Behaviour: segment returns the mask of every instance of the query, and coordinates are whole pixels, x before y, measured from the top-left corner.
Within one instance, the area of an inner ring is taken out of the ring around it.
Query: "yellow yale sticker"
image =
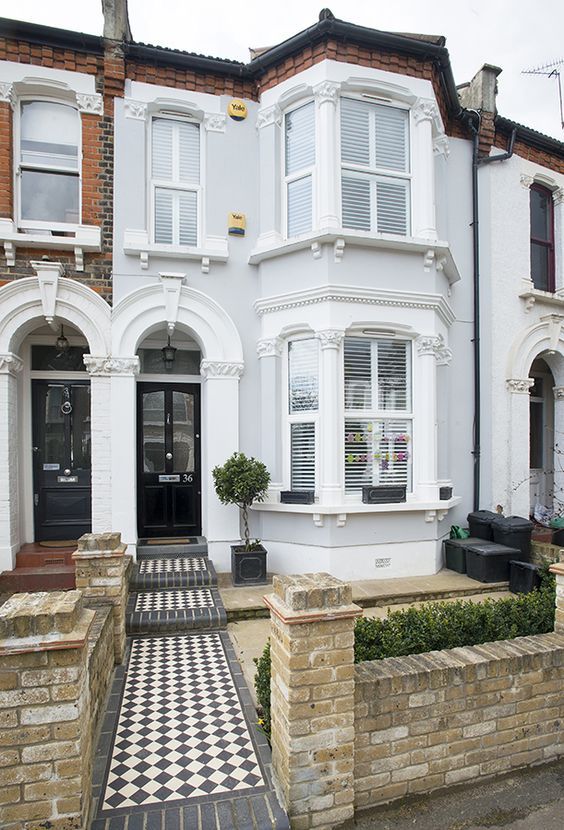
[[[227,111],[229,116],[236,121],[241,121],[246,119],[247,115],[247,106],[242,100],[238,99],[233,99],[228,105]]]
[[[228,233],[231,235],[239,235],[244,236],[246,227],[246,217],[244,214],[236,212],[230,212],[228,215]]]

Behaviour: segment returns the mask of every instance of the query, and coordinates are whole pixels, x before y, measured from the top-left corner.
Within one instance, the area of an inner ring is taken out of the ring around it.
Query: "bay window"
[[[313,224],[313,173],[315,162],[315,110],[313,101],[287,113],[285,117],[285,182],[286,204],[286,233],[289,238],[312,230]]]
[[[290,489],[295,490],[315,490],[316,480],[316,446],[319,411],[319,347],[318,340],[314,338],[291,341],[288,345],[288,414],[290,438]]]
[[[154,242],[169,245],[197,246],[200,231],[199,222],[201,190],[200,185],[200,127],[198,123],[178,119],[155,117],[152,121],[151,139],[151,181]]]
[[[19,183],[19,221],[29,228],[47,228],[57,230],[59,225],[78,224],[80,220],[80,117],[77,109],[69,105],[55,102],[34,100],[20,102],[18,175]]]
[[[405,235],[410,234],[410,163],[409,140],[409,112],[405,109],[344,97],[341,101],[341,181],[342,227],[360,230]]]
[[[411,365],[411,342],[393,339],[375,339],[360,337],[347,337],[344,342],[344,405],[345,409],[344,446],[345,491],[349,493],[359,492],[365,485],[404,484],[411,489],[411,446],[412,424]]]

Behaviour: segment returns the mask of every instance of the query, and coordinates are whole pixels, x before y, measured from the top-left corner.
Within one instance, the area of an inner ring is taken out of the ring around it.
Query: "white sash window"
[[[288,415],[290,438],[290,489],[295,490],[314,490],[316,483],[316,448],[319,412],[319,344],[317,339],[310,338],[292,341],[288,345]]]
[[[196,123],[174,119],[157,117],[152,120],[151,165],[153,217],[153,230],[154,242],[167,245],[198,246],[200,231],[200,201],[201,197],[200,176],[200,126]]]
[[[342,177],[341,191],[343,227],[360,230],[403,235],[410,235],[410,187],[409,114],[407,110],[345,97],[341,99],[341,155]]]
[[[285,182],[286,204],[286,236],[293,237],[311,231],[313,226],[313,178],[315,163],[315,110],[313,101],[287,113],[285,117]]]
[[[393,339],[375,339],[350,337],[344,340],[344,363],[345,427],[344,445],[345,489],[348,493],[358,491],[365,485],[392,484],[404,484],[411,490],[412,447],[411,342]]]

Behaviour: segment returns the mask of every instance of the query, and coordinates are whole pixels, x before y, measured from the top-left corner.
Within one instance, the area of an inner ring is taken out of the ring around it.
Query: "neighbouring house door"
[[[32,384],[33,433],[34,509],[35,541],[78,539],[82,534],[91,532],[91,424],[90,381],[34,380]]]
[[[200,387],[196,385],[165,383],[138,383],[138,530],[140,538],[194,536],[201,535],[200,406]]]

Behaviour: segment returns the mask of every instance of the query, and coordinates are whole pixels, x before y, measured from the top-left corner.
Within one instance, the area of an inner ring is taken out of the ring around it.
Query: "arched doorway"
[[[557,509],[555,489],[555,465],[559,462],[564,469],[564,456],[557,458],[557,453],[561,453],[555,436],[554,417],[554,393],[555,381],[551,369],[542,356],[533,361],[529,374],[533,382],[529,392],[529,424],[530,492],[531,514],[538,504],[551,510]]]

